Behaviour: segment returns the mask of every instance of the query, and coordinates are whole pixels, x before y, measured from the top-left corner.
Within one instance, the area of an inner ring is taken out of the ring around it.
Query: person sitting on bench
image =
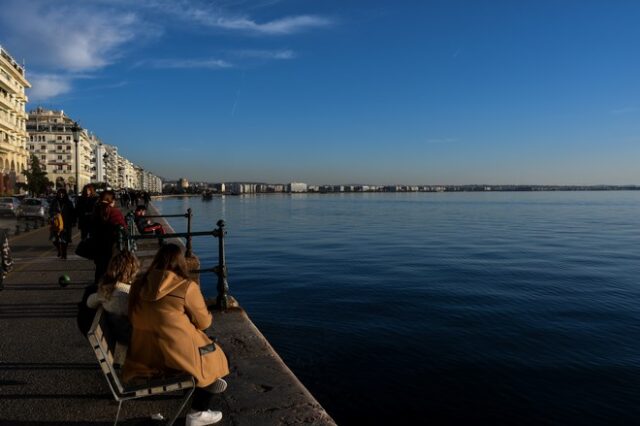
[[[140,205],[136,207],[135,214],[135,221],[138,231],[142,234],[154,234],[160,236],[165,234],[164,228],[161,224],[156,222],[152,223],[150,220],[145,217],[146,213],[146,209],[144,205]]]
[[[148,270],[131,287],[129,298],[129,319],[132,325],[132,336],[123,370],[123,378],[126,383],[138,377],[150,378],[165,373],[185,372],[195,377],[196,385],[191,411],[187,415],[186,426],[201,426],[216,423],[222,419],[222,412],[209,409],[213,394],[226,390],[227,384],[223,377],[229,374],[228,362],[223,350],[203,332],[212,324],[212,315],[208,310],[198,284],[189,278],[185,259],[179,246],[168,243],[159,249]]]
[[[131,332],[131,326],[127,318],[128,314],[128,306],[130,287],[140,268],[140,263],[134,254],[128,251],[121,251],[112,257],[105,273],[99,283],[97,292],[90,295],[87,300],[87,306],[92,309],[96,309],[101,305],[108,314],[108,319],[111,326],[115,331],[118,342],[125,345],[129,344]]]

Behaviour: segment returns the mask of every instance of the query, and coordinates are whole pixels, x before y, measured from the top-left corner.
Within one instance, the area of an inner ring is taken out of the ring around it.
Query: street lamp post
[[[79,126],[77,122],[74,122],[72,129],[73,134],[73,138],[75,145],[75,195],[77,196],[79,189],[79,151],[78,146],[79,148],[80,133],[82,129]]]

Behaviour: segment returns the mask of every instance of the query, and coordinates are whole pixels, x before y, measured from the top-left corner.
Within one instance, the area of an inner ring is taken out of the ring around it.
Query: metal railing
[[[185,214],[154,215],[142,216],[145,218],[158,218],[183,217],[187,218],[187,232],[177,232],[158,235],[154,233],[144,234],[139,234],[135,222],[135,216],[131,212],[126,215],[128,227],[128,232],[122,229],[120,233],[120,238],[119,245],[121,249],[126,249],[130,251],[136,251],[137,247],[136,240],[153,239],[159,239],[161,243],[166,239],[173,238],[186,238],[186,246],[185,257],[193,257],[192,248],[192,238],[200,236],[212,236],[218,239],[218,264],[210,268],[205,268],[189,271],[193,273],[214,272],[217,276],[217,288],[216,307],[221,310],[227,310],[229,302],[229,288],[227,278],[227,272],[224,243],[224,237],[226,234],[224,220],[218,220],[216,224],[217,228],[210,231],[191,231],[192,212],[190,207]]]
[[[40,217],[25,217],[23,218],[17,218],[14,235],[18,235],[22,232],[28,232],[33,229],[37,229],[46,225],[47,219]]]

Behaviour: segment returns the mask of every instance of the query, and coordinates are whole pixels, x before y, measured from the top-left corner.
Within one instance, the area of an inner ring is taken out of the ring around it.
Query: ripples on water
[[[165,213],[180,213],[191,207],[195,214],[194,230],[211,229],[219,217],[228,223],[227,255],[230,289],[286,362],[340,424],[546,424],[634,424],[640,422],[640,254],[640,192],[559,192],[555,193],[502,193],[266,195],[216,198],[206,203],[197,198],[166,199],[154,202]],[[216,243],[204,237],[194,239],[194,248],[205,265],[217,260]],[[203,278],[203,291],[215,294],[215,278]],[[173,221],[176,231],[185,228],[179,220]]]

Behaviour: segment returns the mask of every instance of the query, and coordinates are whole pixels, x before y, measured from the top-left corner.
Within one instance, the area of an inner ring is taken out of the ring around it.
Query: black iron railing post
[[[218,277],[217,289],[218,293],[217,298],[217,308],[223,311],[227,309],[228,303],[228,294],[229,288],[227,280],[227,270],[225,260],[224,241],[225,229],[224,231],[225,223],[222,219],[217,222],[218,227],[214,232],[214,236],[218,238],[219,248],[219,254],[218,265],[214,269]]]
[[[186,216],[187,218],[187,233],[188,235],[186,239],[186,251],[185,256],[188,257],[192,257],[192,242],[191,229],[192,215],[192,211],[190,207],[189,209],[188,207]]]

